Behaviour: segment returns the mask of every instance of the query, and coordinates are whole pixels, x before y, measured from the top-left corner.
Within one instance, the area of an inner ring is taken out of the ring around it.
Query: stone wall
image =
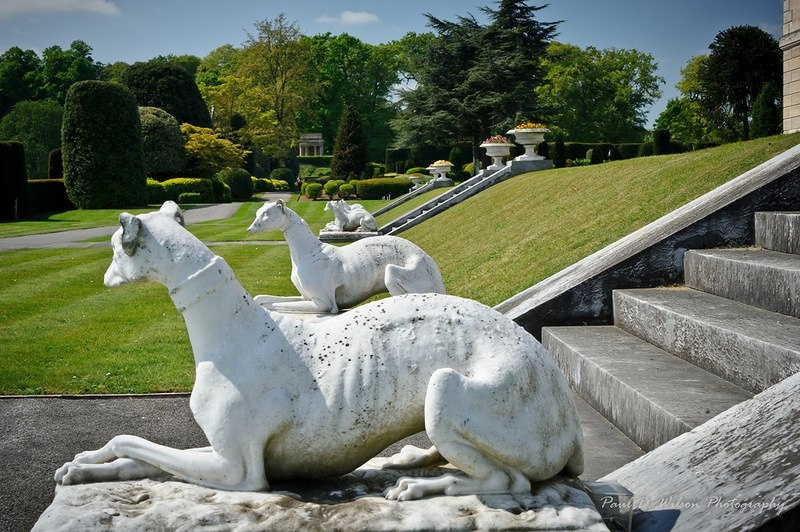
[[[800,0],[784,0],[783,31],[783,36],[780,41],[780,45],[783,51],[783,62],[784,66],[783,79],[783,133],[791,133],[800,130]]]

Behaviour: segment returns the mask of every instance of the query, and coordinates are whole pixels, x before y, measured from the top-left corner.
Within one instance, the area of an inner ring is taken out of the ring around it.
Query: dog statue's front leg
[[[163,473],[171,474],[180,480],[212,488],[240,491],[260,491],[268,488],[263,461],[263,446],[253,446],[249,448],[227,449],[227,456],[210,448],[180,450],[157,444],[135,436],[124,435],[115,437],[100,449],[78,454],[73,461],[67,463],[56,471],[55,480],[65,484],[118,479],[139,478],[146,476],[159,476]],[[146,473],[139,476],[134,476],[138,473]]]

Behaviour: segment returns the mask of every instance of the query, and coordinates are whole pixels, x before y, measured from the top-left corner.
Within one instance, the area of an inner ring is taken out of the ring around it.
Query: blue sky
[[[81,39],[93,48],[92,58],[103,63],[144,61],[159,55],[191,54],[203,57],[222,44],[241,45],[257,20],[273,19],[281,11],[307,35],[329,32],[334,34],[347,33],[373,45],[398,39],[410,31],[427,32],[425,12],[447,21],[470,12],[482,20],[478,6],[495,5],[493,0],[404,0],[400,1],[270,0],[0,0],[0,54],[13,46],[38,52],[53,44],[67,49],[72,41]],[[680,71],[691,57],[709,52],[707,48],[718,32],[736,25],[753,25],[779,38],[782,26],[782,0],[551,0],[546,8],[539,12],[539,20],[546,22],[560,21],[557,40],[584,47],[636,49],[652,55],[666,83],[663,87],[664,97],[654,105],[649,114],[651,123],[665,107],[668,98],[678,96],[674,85],[680,78]],[[545,1],[532,0],[529,5],[545,5]]]

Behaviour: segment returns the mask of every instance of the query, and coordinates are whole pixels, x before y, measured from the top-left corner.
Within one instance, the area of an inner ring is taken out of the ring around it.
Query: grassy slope
[[[432,255],[439,265],[450,293],[476,299],[488,305],[495,305],[624,236],[726,182],[800,142],[800,133],[728,145],[689,153],[612,162],[597,166],[568,168],[521,175],[504,182],[412,229],[402,235],[418,244]]]
[[[402,234],[428,251],[438,261],[450,292],[493,305],[798,143],[800,135],[787,135],[675,156],[655,157],[528,174],[508,180]],[[109,249],[26,250],[0,253],[0,394],[39,393],[106,393],[190,390],[194,371],[185,325],[161,285],[139,284],[110,289],[102,287],[102,275],[110,260]],[[245,288],[252,294],[286,295],[296,293],[288,281],[290,264],[286,246],[262,245],[219,245],[212,248],[230,263]],[[192,225],[190,229],[206,241],[246,240],[244,232],[260,202],[247,203],[231,220]],[[289,204],[317,230],[331,217],[322,210],[324,202],[293,202]],[[380,204],[364,204],[373,211]]]

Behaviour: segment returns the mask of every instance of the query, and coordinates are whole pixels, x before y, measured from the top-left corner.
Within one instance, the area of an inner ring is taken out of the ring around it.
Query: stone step
[[[609,421],[573,391],[573,395],[584,438],[584,472],[580,475],[580,479],[586,482],[594,481],[641,457],[645,452]]]
[[[586,402],[610,421],[645,451],[649,451],[708,420],[734,405],[751,397],[750,393],[617,327],[611,326],[579,326],[575,327],[547,327],[542,329],[542,343],[560,366],[572,387]]]
[[[713,250],[691,250],[686,252],[684,260],[686,286],[768,310],[800,318],[800,255],[757,249],[715,249]]]
[[[755,217],[755,241],[756,245],[770,250],[796,254],[800,254],[800,212],[756,212]]]
[[[800,370],[800,319],[768,311],[710,294],[687,288],[620,289],[613,292],[614,323],[618,327],[731,382],[754,393],[759,392]]]

